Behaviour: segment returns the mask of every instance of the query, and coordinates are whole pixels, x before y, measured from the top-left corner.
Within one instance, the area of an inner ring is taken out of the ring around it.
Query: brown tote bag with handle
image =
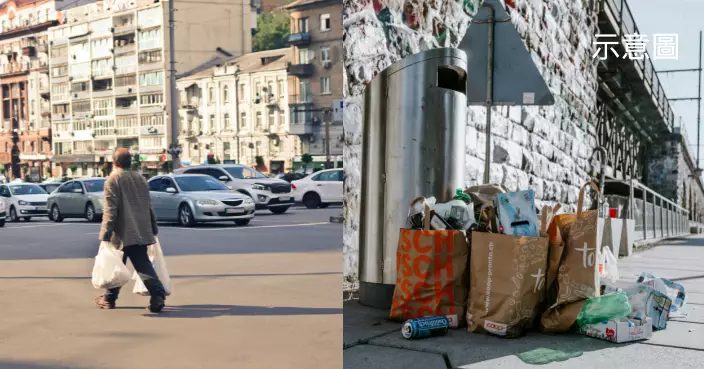
[[[397,321],[430,316],[448,316],[451,327],[455,328],[459,326],[465,313],[465,305],[468,285],[466,272],[469,253],[469,247],[465,233],[460,230],[430,230],[430,207],[424,205],[424,229],[401,229],[397,251],[397,277],[389,319]],[[416,203],[425,199],[421,197],[412,202],[411,207]]]
[[[518,337],[527,329],[531,327],[539,311],[539,306],[545,293],[545,273],[547,265],[548,245],[547,237],[538,237],[516,236],[484,232],[471,232],[470,287],[467,318],[468,331],[489,333],[504,337]],[[545,228],[541,225],[541,233],[545,236]]]
[[[569,331],[575,322],[586,300],[599,295],[599,282],[597,252],[597,226],[598,210],[583,211],[583,202],[585,189],[589,186],[598,194],[599,189],[592,181],[582,185],[579,195],[576,214],[563,214],[556,216],[553,222],[555,237],[565,240],[561,254],[561,259],[556,278],[555,303],[544,312],[541,319],[542,329],[547,332],[559,333]]]

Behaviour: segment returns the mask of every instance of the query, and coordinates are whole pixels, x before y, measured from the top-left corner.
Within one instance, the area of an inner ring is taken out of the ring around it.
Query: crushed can
[[[402,334],[405,339],[414,339],[446,335],[450,326],[448,317],[442,316],[435,316],[433,317],[428,317],[415,319],[411,319],[405,322],[402,328]]]

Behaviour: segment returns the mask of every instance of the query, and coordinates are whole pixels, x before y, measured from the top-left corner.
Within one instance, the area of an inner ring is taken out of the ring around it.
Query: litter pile
[[[600,210],[583,210],[585,191],[589,187],[598,194],[599,188],[592,182],[587,182],[580,190],[576,213],[558,213],[560,205],[536,209],[533,190],[507,193],[498,185],[483,185],[457,191],[453,201],[438,204],[434,198],[419,197],[410,204],[407,228],[401,229],[397,254],[397,279],[390,314],[391,320],[404,321],[403,336],[410,339],[442,335],[450,328],[465,327],[469,331],[510,338],[523,336],[529,330],[556,333],[577,331],[584,335],[618,343],[651,338],[654,331],[666,329],[670,314],[680,314],[687,299],[682,285],[648,273],[642,273],[634,284],[619,280],[617,258],[607,245],[599,249],[597,225]]]

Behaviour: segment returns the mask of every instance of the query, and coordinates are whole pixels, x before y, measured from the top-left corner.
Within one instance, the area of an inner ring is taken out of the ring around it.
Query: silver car
[[[291,184],[283,180],[269,177],[253,169],[243,165],[237,164],[214,164],[175,169],[175,174],[202,174],[210,176],[236,191],[249,196],[254,200],[257,209],[269,209],[272,213],[281,214],[285,212],[293,205],[294,201],[293,195],[291,192]]]
[[[199,222],[232,221],[241,226],[247,225],[255,214],[255,204],[250,197],[231,190],[219,181],[207,175],[168,175],[152,177],[149,181],[150,196],[154,210],[159,221],[177,221],[183,226],[190,227]]]
[[[84,218],[92,222],[99,221],[103,213],[104,203],[104,190],[105,178],[84,178],[69,181],[63,184],[49,195],[47,205],[49,212],[49,218],[55,222],[60,222],[67,218]]]

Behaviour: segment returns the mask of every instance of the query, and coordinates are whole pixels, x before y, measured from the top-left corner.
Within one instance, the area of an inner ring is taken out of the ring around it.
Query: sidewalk
[[[344,303],[344,369],[383,368],[387,369],[504,368],[525,368],[533,366],[521,361],[516,355],[540,347],[570,352],[581,351],[584,355],[562,362],[554,362],[540,367],[549,368],[593,368],[616,367],[647,369],[652,368],[704,368],[704,266],[704,234],[670,241],[652,249],[637,253],[628,258],[619,260],[619,267],[622,280],[635,281],[635,276],[643,270],[677,281],[685,286],[688,296],[687,303],[683,310],[689,315],[685,318],[671,320],[666,330],[653,333],[653,339],[636,343],[616,344],[575,334],[554,335],[537,333],[529,333],[526,337],[515,339],[503,339],[482,334],[470,333],[463,330],[451,330],[446,336],[419,340],[405,340],[400,333],[401,324],[387,321],[387,311],[362,306],[355,300]]]

